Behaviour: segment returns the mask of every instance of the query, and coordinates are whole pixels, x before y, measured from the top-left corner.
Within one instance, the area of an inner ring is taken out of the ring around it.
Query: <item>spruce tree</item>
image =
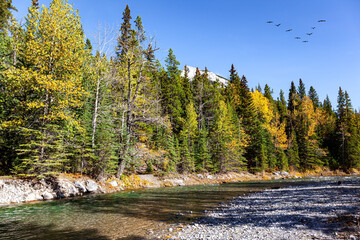
[[[131,22],[130,22],[132,18],[130,13],[130,9],[128,5],[126,5],[126,7],[123,13],[123,22],[121,25],[120,31],[120,35],[118,39],[118,44],[116,48],[116,54],[117,58],[121,61],[125,61],[126,60],[125,56],[128,52],[131,45],[130,40],[131,42],[131,33],[132,29],[131,28]]]
[[[333,115],[334,113],[333,111],[331,102],[328,96],[329,95],[327,95],[323,103],[323,108],[329,115]]]
[[[169,49],[168,55],[165,61],[166,65],[166,71],[162,71],[160,76],[160,80],[162,104],[163,112],[169,116],[171,124],[175,134],[179,134],[181,130],[182,122],[185,116],[185,110],[186,106],[182,105],[183,100],[185,104],[185,100],[183,87],[181,84],[180,70],[178,69],[179,63],[176,58],[174,54],[172,49]]]
[[[305,86],[301,78],[299,80],[298,94],[299,94],[300,101],[304,100],[303,99],[306,95],[306,91]]]
[[[310,86],[309,92],[308,93],[309,97],[312,101],[314,106],[314,109],[316,109],[320,107],[321,103],[319,102],[319,98],[317,93],[316,90],[312,87],[314,86]]]

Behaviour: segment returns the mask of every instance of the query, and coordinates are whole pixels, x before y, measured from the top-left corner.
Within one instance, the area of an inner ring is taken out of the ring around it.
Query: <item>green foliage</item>
[[[8,25],[8,21],[12,16],[11,10],[16,10],[16,9],[12,4],[12,0],[2,0],[0,3],[0,32],[4,30]]]
[[[119,176],[125,171],[146,171],[151,173],[208,171],[219,172],[247,170],[252,172],[296,169],[305,170],[326,166],[347,170],[360,167],[360,116],[352,107],[348,93],[339,88],[337,109],[335,114],[328,96],[322,103],[315,89],[311,85],[307,97],[305,85],[300,78],[298,87],[291,81],[287,102],[281,89],[279,98],[274,100],[270,86],[266,83],[263,95],[259,84],[256,91],[250,91],[246,77],[240,77],[233,64],[230,70],[229,83],[225,86],[216,81],[210,81],[207,68],[203,71],[197,68],[194,79],[190,79],[185,68],[182,76],[174,52],[170,48],[163,68],[156,58],[154,46],[147,40],[141,17],[137,16],[133,23],[129,6],[124,11],[114,59],[109,59],[102,53],[96,52],[88,38],[85,42],[80,16],[66,0],[53,0],[49,8],[39,8],[38,0],[33,0],[24,26],[20,26],[10,15],[14,8],[9,0],[5,0],[0,6],[0,174],[16,173],[20,176],[42,178],[64,172],[80,173],[99,178],[115,175]]]

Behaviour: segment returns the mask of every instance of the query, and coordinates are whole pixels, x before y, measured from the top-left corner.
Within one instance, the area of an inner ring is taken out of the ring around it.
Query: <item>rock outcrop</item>
[[[17,203],[37,201],[46,200],[53,200],[51,199],[70,197],[82,195],[88,193],[95,193],[102,192],[102,188],[95,181],[88,179],[81,179],[74,181],[64,178],[56,178],[49,180],[32,180],[10,179],[0,179],[0,204],[4,204]]]

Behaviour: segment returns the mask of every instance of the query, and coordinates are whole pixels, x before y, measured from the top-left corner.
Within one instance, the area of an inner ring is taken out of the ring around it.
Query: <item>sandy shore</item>
[[[195,223],[185,226],[175,226],[168,231],[170,232],[160,238],[173,239],[273,239],[360,239],[359,227],[360,201],[360,177],[347,177],[340,181],[328,181],[312,183],[308,185],[282,188],[278,189],[270,189],[243,197],[237,198],[230,202],[222,204],[218,209],[206,213],[204,217],[200,219]]]

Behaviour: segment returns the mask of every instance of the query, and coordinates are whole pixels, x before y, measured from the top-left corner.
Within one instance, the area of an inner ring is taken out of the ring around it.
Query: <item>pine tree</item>
[[[327,94],[326,98],[323,103],[323,108],[329,115],[333,115],[334,113],[332,107],[332,105],[328,96]]]
[[[280,98],[277,99],[276,104],[277,110],[280,116],[280,121],[281,123],[286,122],[287,114],[287,110],[286,101],[284,95],[284,93],[281,89],[280,92]]]
[[[208,120],[213,117],[214,114],[212,112],[213,107],[217,107],[213,103],[216,98],[216,93],[213,92],[213,88],[208,77],[208,71],[206,67],[204,73],[205,74],[201,74],[199,69],[197,68],[194,78],[192,82],[193,88],[193,93],[194,103],[199,117],[198,121],[199,125],[198,128],[201,130],[209,127],[209,123]]]
[[[182,158],[181,165],[180,169],[182,169],[182,171],[191,172],[195,170],[195,161],[194,157],[195,151],[195,139],[197,138],[198,134],[198,127],[197,116],[194,105],[191,101],[186,108],[186,118],[184,122],[183,127],[180,133],[180,137],[182,141],[181,148],[181,153]]]
[[[230,83],[234,83],[235,79],[238,77],[237,73],[233,64],[231,65],[231,69],[229,70],[230,74]]]
[[[344,162],[343,167],[346,169],[350,169],[355,168],[359,169],[360,167],[360,116],[358,113],[354,113],[352,116],[350,121],[349,132],[347,147],[347,152],[348,158],[346,162]]]
[[[309,92],[308,93],[309,97],[312,101],[314,106],[314,109],[316,109],[320,107],[321,103],[319,102],[319,98],[317,93],[316,90],[312,87],[314,86],[310,86]]]
[[[247,137],[241,125],[236,126],[236,122],[234,122],[234,117],[233,112],[229,107],[224,101],[220,100],[218,104],[219,104],[215,115],[215,119],[211,135],[212,143],[212,148],[213,160],[214,166],[213,171],[243,170],[245,168],[246,164],[243,157],[245,147],[247,146]]]
[[[126,5],[126,7],[123,13],[123,22],[121,25],[120,31],[120,35],[118,39],[118,44],[116,50],[116,54],[117,58],[121,61],[125,61],[126,60],[125,55],[129,53],[128,52],[130,49],[131,45],[133,45],[131,42],[131,37],[132,31],[131,26],[131,22],[130,22],[132,18],[130,14],[130,9],[128,5]]]
[[[299,83],[298,92],[300,100],[301,102],[306,95],[306,91],[305,86],[302,80],[303,79],[299,79]]]
[[[184,92],[183,87],[181,84],[180,70],[178,69],[179,63],[176,58],[171,48],[169,51],[166,61],[165,59],[166,67],[166,73],[164,70],[161,74],[160,79],[161,90],[162,106],[164,113],[170,117],[170,121],[175,134],[179,134],[185,114],[185,108],[187,107],[182,105],[182,99],[184,102]]]
[[[271,103],[273,102],[272,92],[273,94],[273,92],[267,84],[266,83],[264,90],[264,95],[267,99],[268,98]]]
[[[202,129],[200,130],[199,131],[199,136],[197,142],[197,147],[195,156],[196,162],[196,170],[199,171],[204,171],[207,169],[212,170],[212,166],[210,150],[209,145],[208,133],[207,129]]]
[[[124,171],[127,163],[133,164],[136,159],[132,156],[131,149],[135,147],[135,142],[138,140],[136,136],[138,131],[142,131],[141,128],[148,124],[154,124],[162,122],[162,117],[154,106],[156,102],[153,95],[149,94],[149,86],[151,89],[152,84],[148,76],[154,69],[154,65],[151,56],[154,50],[145,41],[143,28],[141,24],[141,18],[137,18],[135,24],[135,28],[132,30],[130,21],[131,19],[130,10],[127,4],[123,16],[123,22],[120,31],[116,52],[115,64],[117,73],[117,77],[113,84],[114,101],[117,105],[116,111],[116,115],[119,116],[118,122],[119,126],[117,128],[120,146],[118,153],[118,164],[117,177],[120,177]]]

